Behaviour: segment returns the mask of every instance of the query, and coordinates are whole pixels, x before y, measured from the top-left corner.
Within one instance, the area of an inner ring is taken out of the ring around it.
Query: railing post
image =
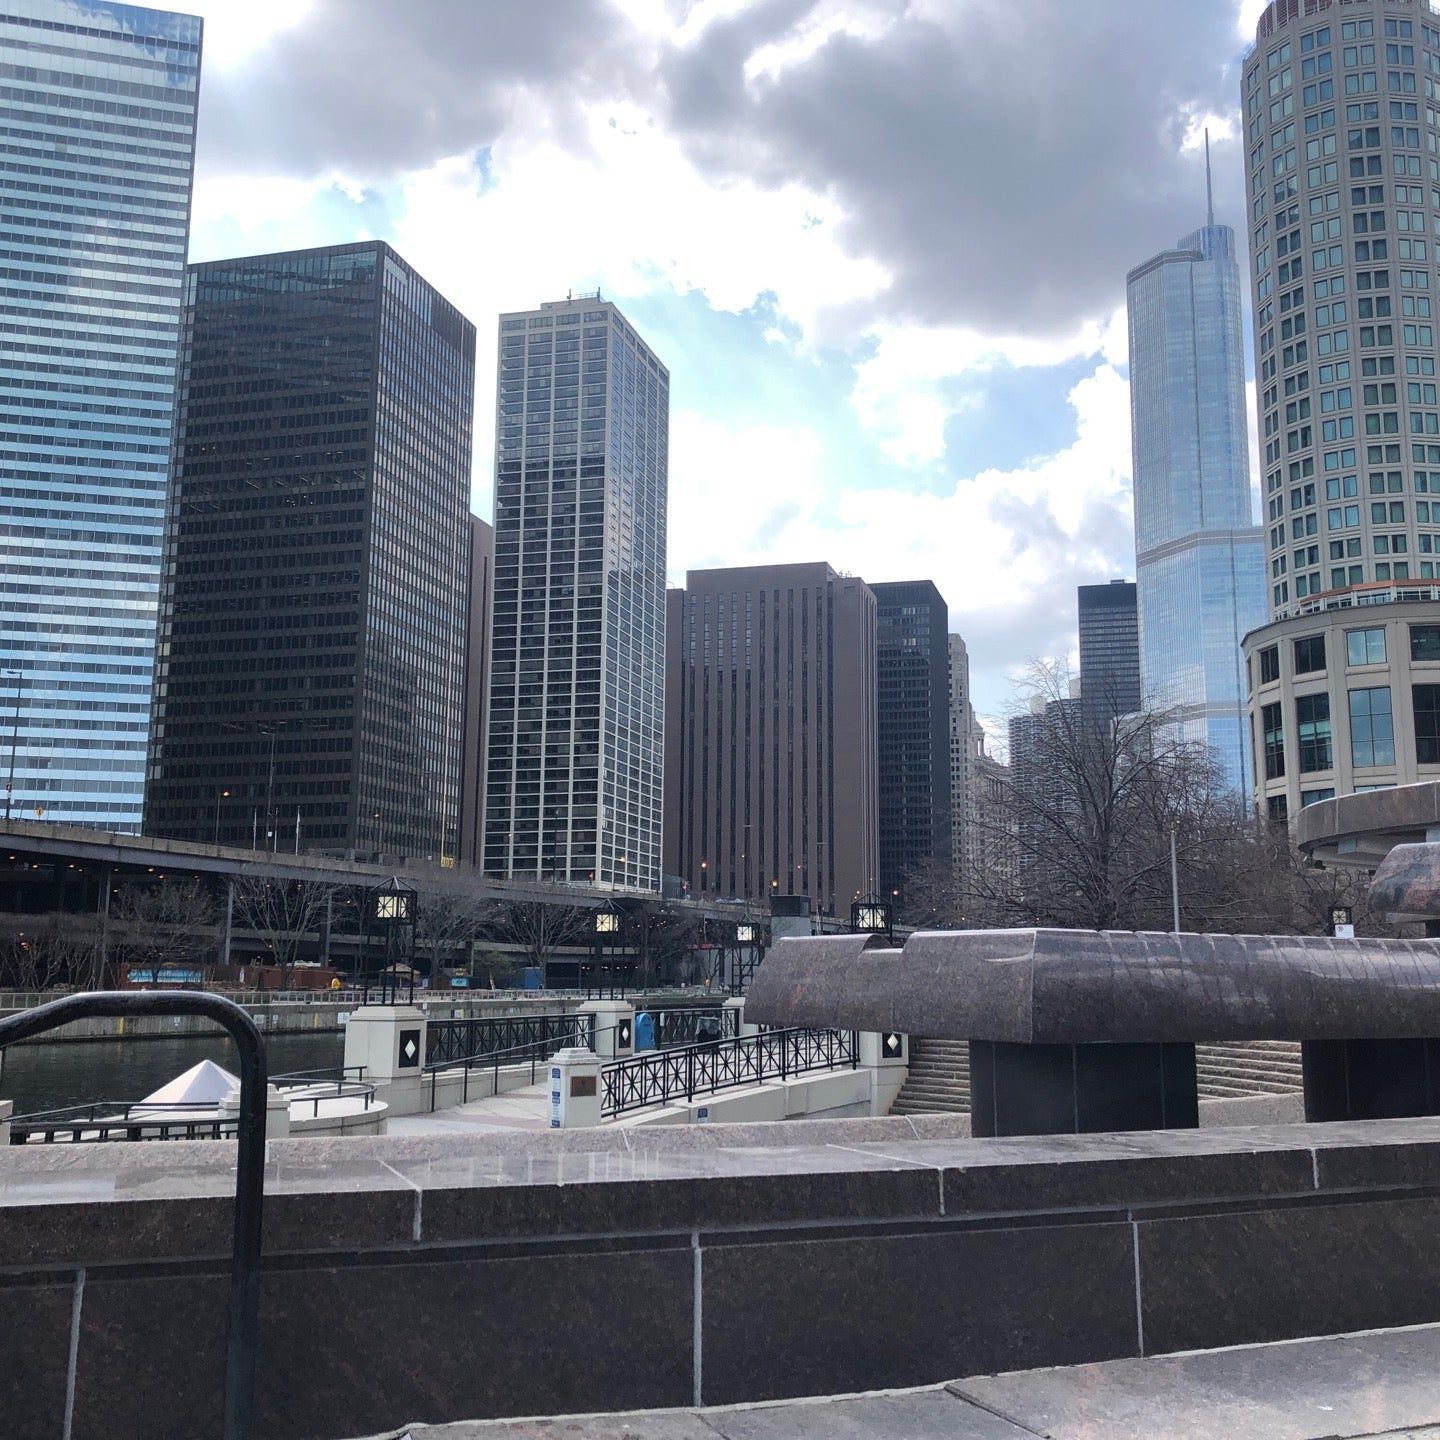
[[[693,1100],[694,1088],[694,1065],[695,1053],[694,1048],[686,1049],[686,1097],[687,1103]]]

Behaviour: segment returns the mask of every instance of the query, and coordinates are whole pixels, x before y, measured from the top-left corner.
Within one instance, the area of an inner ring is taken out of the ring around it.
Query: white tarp
[[[213,1104],[222,1101],[239,1086],[238,1078],[208,1059],[200,1062],[144,1098],[140,1103],[161,1104]]]

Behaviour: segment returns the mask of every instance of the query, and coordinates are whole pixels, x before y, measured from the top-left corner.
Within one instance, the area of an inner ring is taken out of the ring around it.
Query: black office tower
[[[453,857],[457,851],[466,657],[475,328],[386,245],[364,243],[195,265],[188,270],[144,828],[156,836],[370,857]]]
[[[1136,584],[1118,580],[1105,584],[1078,586],[1078,613],[1081,703],[1086,717],[1108,723],[1118,716],[1140,710],[1141,696]]]
[[[885,892],[903,891],[905,879],[929,862],[946,863],[951,857],[951,774],[949,744],[949,665],[947,604],[934,584],[927,580],[870,584],[877,600],[878,817],[880,885]]]

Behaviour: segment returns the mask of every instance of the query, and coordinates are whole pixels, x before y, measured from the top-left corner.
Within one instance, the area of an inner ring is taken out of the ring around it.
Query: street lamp
[[[887,941],[893,941],[893,907],[889,900],[883,899],[872,892],[857,899],[851,906],[851,933],[884,936]]]
[[[219,845],[220,815],[222,799],[228,799],[231,795],[231,790],[227,788],[216,792],[213,844]]]
[[[603,989],[603,983],[598,973],[602,967],[607,947],[619,933],[621,917],[619,911],[608,902],[596,910],[594,918],[594,964],[597,999]],[[587,984],[586,993],[589,999],[591,986]],[[612,972],[611,989],[613,998],[613,976]]]
[[[418,911],[418,893],[413,885],[396,877],[368,891],[365,917],[365,948],[368,953],[368,939],[377,931],[383,942],[382,952],[385,962],[381,977],[381,1004],[398,1000],[398,971],[402,961],[409,970],[409,1000],[414,1000],[414,942]],[[367,1000],[369,993],[368,965],[362,959],[362,978]]]

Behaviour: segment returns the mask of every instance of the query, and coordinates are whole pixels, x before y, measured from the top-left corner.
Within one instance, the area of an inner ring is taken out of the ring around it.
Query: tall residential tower
[[[1268,549],[1271,622],[1247,638],[1259,788],[1276,820],[1334,794],[1440,778],[1440,438],[1436,329],[1440,284],[1440,129],[1435,76],[1440,75],[1440,15],[1424,0],[1349,0],[1343,5],[1277,0],[1262,13],[1241,81],[1252,258],[1258,402]]]
[[[384,243],[363,243],[194,265],[189,278],[145,822],[148,834],[370,857],[454,858],[458,847],[471,533],[469,510],[475,339],[474,327]]]
[[[1251,776],[1240,643],[1246,632],[1265,617],[1263,532],[1252,522],[1240,279],[1233,231],[1211,218],[1205,226],[1132,271],[1127,280],[1131,390],[1138,626],[1142,690],[1147,704],[1173,709],[1185,738],[1207,742],[1231,789],[1248,795]]]
[[[558,877],[641,892],[661,889],[665,569],[668,474],[669,373],[614,305],[593,295],[500,317],[497,397],[495,551],[483,867],[492,876]]]
[[[107,0],[0,0],[0,135],[0,242],[5,268],[4,329],[0,336],[0,701],[15,737],[13,809],[18,814],[121,830],[140,828],[179,327],[187,250],[201,44],[200,19]]]

